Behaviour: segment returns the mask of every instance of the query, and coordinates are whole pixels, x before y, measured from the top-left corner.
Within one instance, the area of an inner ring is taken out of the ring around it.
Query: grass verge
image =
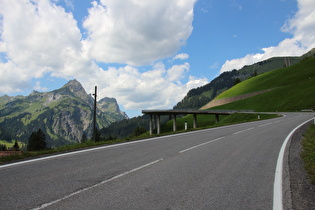
[[[305,134],[303,139],[302,142],[303,149],[301,153],[301,156],[304,161],[304,166],[310,177],[312,185],[313,184],[315,184],[315,125],[311,125]]]

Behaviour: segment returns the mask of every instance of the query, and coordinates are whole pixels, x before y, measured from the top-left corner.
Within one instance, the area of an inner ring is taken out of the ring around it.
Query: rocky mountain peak
[[[11,139],[16,139],[20,141],[26,142],[33,130],[41,129],[45,132],[48,144],[53,147],[65,144],[71,142],[80,142],[84,133],[89,139],[92,135],[92,129],[94,101],[90,94],[88,95],[81,84],[76,80],[72,80],[65,84],[62,88],[48,92],[41,92],[33,91],[29,96],[14,96],[16,97],[4,96],[0,97],[0,128],[6,130]],[[120,111],[116,99],[104,97],[98,104],[97,113],[97,126],[100,130],[113,122],[129,118],[126,114]],[[6,139],[0,131],[0,139],[6,140]]]
[[[73,80],[71,80],[62,87],[63,88],[68,88],[72,93],[83,92],[86,94],[86,93],[83,87],[80,82],[79,82],[75,79]]]
[[[67,90],[73,94],[77,97],[78,97],[89,103],[90,103],[92,99],[90,95],[88,95],[83,87],[80,82],[75,79],[74,79],[72,80],[71,80],[60,89],[58,89],[62,91],[66,89]]]

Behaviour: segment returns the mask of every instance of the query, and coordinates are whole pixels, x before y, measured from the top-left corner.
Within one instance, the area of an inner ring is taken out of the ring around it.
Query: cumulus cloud
[[[253,54],[249,54],[242,58],[230,60],[227,60],[220,70],[221,73],[225,71],[229,71],[235,69],[240,69],[245,65],[249,65],[272,57],[279,56],[298,56],[306,52],[315,47],[315,8],[315,2],[312,0],[298,0],[298,10],[294,17],[288,20],[282,28],[282,31],[293,35],[292,38],[287,38],[282,41],[276,46],[267,47],[262,49],[262,53]]]
[[[157,60],[173,56],[186,41],[192,32],[193,11],[193,7],[196,0],[176,0],[172,1],[164,0],[152,0],[148,1],[130,0],[101,0],[100,3],[93,1],[93,7],[89,9],[89,14],[83,24],[88,34],[88,39],[84,41],[85,49],[89,52],[91,56],[99,62],[112,63],[124,63],[135,66],[151,64]]]
[[[94,2],[83,24],[87,33],[84,39],[72,14],[65,11],[63,7],[55,5],[56,1],[44,0],[1,0],[0,5],[0,94],[16,93],[26,88],[32,88],[31,81],[45,77],[57,77],[69,79],[75,78],[80,81],[88,92],[93,92],[94,85],[98,86],[102,97],[115,97],[125,109],[170,108],[183,98],[190,89],[203,85],[209,82],[204,78],[195,78],[188,75],[190,66],[187,62],[166,68],[164,64],[160,62],[141,68],[134,66],[151,63],[159,59],[173,56],[185,42],[192,30],[193,6],[196,0],[177,0],[173,1],[161,0],[150,1],[124,0],[111,0]],[[96,61],[108,63],[115,62],[128,64],[123,67],[109,67],[103,70]],[[47,90],[42,82],[38,81],[32,86],[37,90],[43,91]],[[188,59],[188,54],[179,54],[176,59]],[[180,81],[188,79],[185,85]],[[74,1],[66,0],[67,5]]]
[[[181,65],[175,65],[168,69],[167,69],[163,63],[159,62],[149,70],[141,73],[137,67],[128,66],[117,68],[111,67],[106,70],[100,69],[92,77],[82,78],[80,80],[86,88],[91,84],[98,84],[100,91],[100,95],[114,97],[128,110],[139,109],[147,109],[170,108],[183,98],[190,89],[205,85],[208,81],[204,78],[196,78],[189,75],[189,81],[185,84],[180,84],[178,81],[183,77],[183,73],[189,71],[189,64],[185,63]],[[89,91],[92,92],[94,88],[90,87]]]
[[[47,0],[35,1],[20,0],[16,1],[4,0],[0,2],[0,13],[2,17],[1,28],[1,34],[0,49],[6,58],[1,64],[3,66],[9,66],[12,68],[11,72],[18,75],[17,79],[23,81],[33,78],[38,78],[42,77],[46,74],[51,74],[65,77],[67,76],[71,77],[77,71],[82,70],[73,65],[83,59],[81,51],[82,44],[80,43],[81,35],[76,22],[73,18],[72,14],[68,13],[61,7],[59,7]],[[10,83],[13,81],[7,80],[6,83]],[[1,69],[2,74],[5,71]]]

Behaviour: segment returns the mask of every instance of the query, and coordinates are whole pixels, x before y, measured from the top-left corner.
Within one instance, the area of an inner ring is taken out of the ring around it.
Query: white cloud
[[[189,90],[206,84],[208,81],[204,78],[195,78],[189,75],[189,81],[185,84],[178,83],[185,73],[189,71],[189,64],[185,63],[181,65],[175,65],[168,69],[166,69],[163,63],[159,62],[146,72],[141,73],[138,68],[127,66],[119,68],[115,68],[111,67],[106,70],[100,69],[92,76],[78,79],[89,92],[93,92],[93,88],[90,84],[97,84],[100,90],[100,95],[104,96],[115,97],[119,103],[123,104],[124,108],[128,110],[139,109],[171,108],[186,95]]]
[[[196,0],[176,0],[172,1],[166,0],[152,0],[148,1],[128,0],[103,0],[99,3],[93,1],[93,7],[89,9],[89,15],[85,20],[83,25],[88,32],[88,39],[84,41],[85,49],[89,51],[90,55],[99,62],[112,63],[123,63],[135,66],[150,64],[156,60],[173,56],[180,47],[185,44],[192,31],[193,11],[193,7]]]
[[[177,60],[177,59],[181,60],[185,60],[189,58],[189,55],[185,53],[183,53],[176,55],[173,59],[173,60]]]
[[[39,78],[46,74],[50,73],[61,76],[73,76],[74,72],[81,69],[73,69],[73,63],[82,60],[81,49],[82,46],[80,41],[81,37],[80,31],[77,27],[76,22],[73,18],[72,14],[68,13],[61,7],[59,7],[47,0],[34,1],[30,2],[25,0],[5,0],[0,2],[0,13],[3,19],[1,26],[1,35],[0,48],[2,52],[6,54],[7,60],[7,64],[14,65],[15,73],[23,76],[25,80],[33,78]]]
[[[107,0],[100,3],[94,2],[84,23],[88,33],[86,41],[82,39],[82,35],[72,14],[67,12],[61,7],[48,0],[1,0],[0,5],[0,94],[16,93],[26,88],[32,88],[31,81],[35,78],[39,80],[44,77],[76,78],[81,82],[87,91],[92,93],[95,85],[99,87],[101,97],[115,97],[126,110],[154,108],[170,108],[183,98],[190,89],[198,87],[207,83],[207,79],[189,76],[189,63],[174,65],[168,68],[161,62],[141,68],[130,66],[150,63],[158,59],[173,56],[189,36],[192,30],[193,7],[196,0],[177,0],[171,2],[167,0],[144,1],[130,0]],[[93,59],[103,62],[118,62],[130,64],[120,68],[110,67],[102,70]],[[32,87],[38,90],[45,91],[45,84],[39,81]],[[178,54],[177,59],[188,59],[188,54]],[[180,81],[187,79],[189,80],[184,84]]]
[[[227,60],[220,70],[221,73],[225,71],[229,71],[235,69],[240,69],[245,65],[249,65],[272,57],[279,56],[298,56],[306,52],[315,47],[315,0],[298,0],[298,10],[294,17],[286,22],[286,24],[282,27],[282,31],[285,32],[291,33],[294,37],[285,39],[276,46],[267,47],[262,49],[263,53],[249,54],[242,58],[230,60]]]

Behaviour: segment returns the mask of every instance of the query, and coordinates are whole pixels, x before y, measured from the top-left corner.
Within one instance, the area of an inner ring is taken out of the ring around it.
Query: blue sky
[[[33,90],[45,92],[60,88],[71,79],[78,79],[89,94],[93,91],[96,84],[99,90],[99,97],[115,97],[122,109],[131,117],[141,114],[142,109],[170,109],[185,96],[189,90],[208,83],[222,72],[231,70],[275,56],[288,56],[301,55],[315,46],[315,2],[311,0],[186,0],[102,0],[98,1],[60,0],[1,0],[0,5],[0,95],[27,95]]]

